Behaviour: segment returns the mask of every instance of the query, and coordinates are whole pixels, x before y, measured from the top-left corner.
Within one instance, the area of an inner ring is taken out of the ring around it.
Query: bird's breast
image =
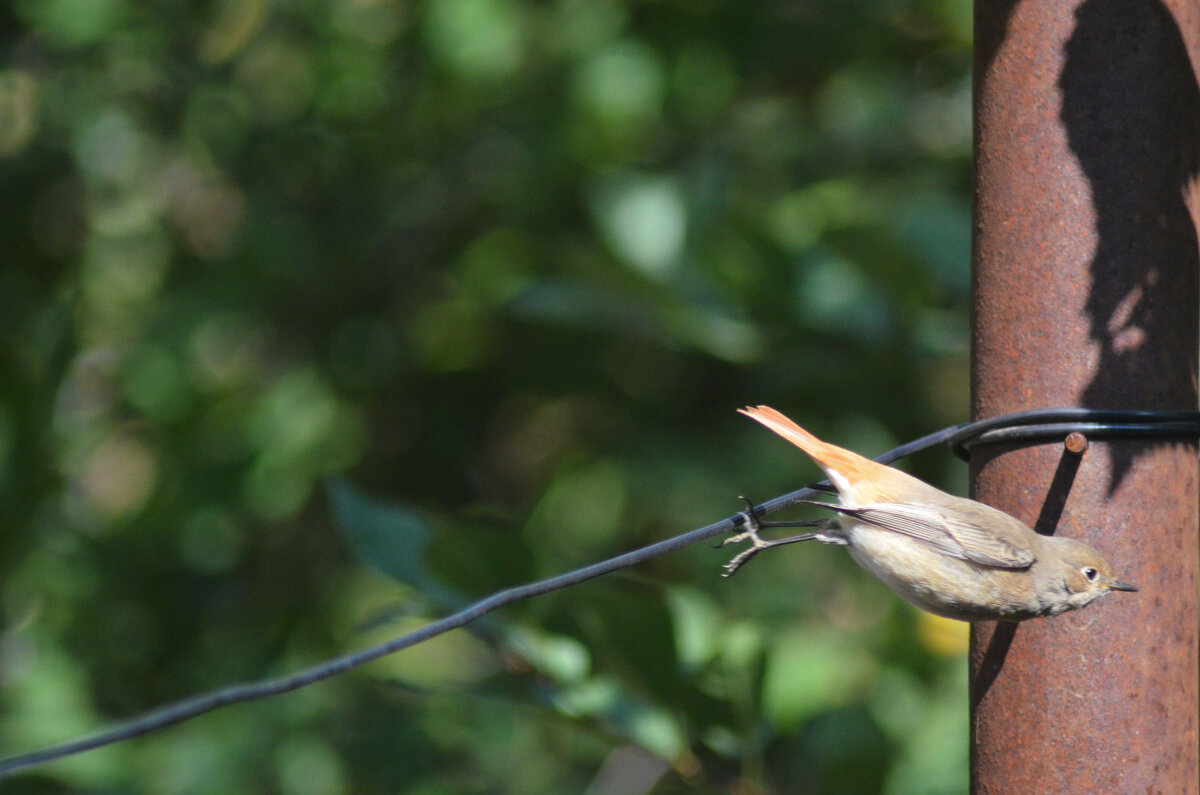
[[[940,552],[929,545],[900,533],[854,522],[843,516],[843,529],[849,542],[850,553],[855,561],[901,597],[918,607],[934,614],[960,620],[1002,619],[1019,620],[1040,614],[1040,609],[1029,571],[987,567]]]

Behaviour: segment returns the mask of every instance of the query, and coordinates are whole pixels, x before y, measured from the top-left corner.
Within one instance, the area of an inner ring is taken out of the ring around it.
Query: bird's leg
[[[745,529],[742,532],[726,539],[720,546],[749,541],[751,546],[739,553],[724,565],[723,577],[730,577],[742,566],[760,551],[769,548],[813,539],[824,540],[829,536],[824,532],[807,533],[771,541],[765,541],[757,534],[760,529],[771,527],[825,527],[830,520],[824,519],[766,523],[760,520],[755,514],[754,504],[749,499],[741,497],[746,503],[747,509],[737,515],[742,518],[741,526]]]

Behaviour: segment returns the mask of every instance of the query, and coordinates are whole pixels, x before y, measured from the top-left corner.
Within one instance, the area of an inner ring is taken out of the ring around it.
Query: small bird
[[[838,512],[838,517],[816,521],[764,524],[754,518],[752,505],[744,517],[745,531],[726,540],[725,544],[748,541],[753,545],[725,565],[727,577],[761,549],[804,540],[847,546],[853,559],[909,603],[936,615],[964,621],[989,620],[1020,621],[1084,607],[1111,590],[1134,591],[1139,589],[1116,578],[1109,563],[1090,546],[1071,538],[1040,535],[1014,517],[976,501],[947,494],[906,473],[822,441],[771,407],[759,406],[739,410],[799,447],[823,469],[839,496],[839,504],[813,502]],[[818,526],[816,532],[773,541],[763,541],[756,532],[762,526]]]

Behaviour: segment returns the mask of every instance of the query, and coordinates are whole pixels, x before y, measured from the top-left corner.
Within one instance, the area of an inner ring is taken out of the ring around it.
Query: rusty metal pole
[[[972,409],[976,419],[1027,408],[1073,406],[1136,409],[1197,409],[1200,184],[1200,0],[977,0],[975,73],[976,211],[973,290]],[[1108,792],[1196,793],[1199,779],[1197,589],[1198,454],[1194,440],[1074,441],[1075,445],[976,450],[971,460],[975,496],[1047,531],[1083,539],[1105,552],[1121,577],[1142,586],[1138,594],[1113,594],[1082,611],[1016,625],[981,623],[973,627],[971,652],[972,790],[978,793]]]

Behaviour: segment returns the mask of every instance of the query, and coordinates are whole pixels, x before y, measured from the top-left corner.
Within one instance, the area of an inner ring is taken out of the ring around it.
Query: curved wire
[[[551,578],[499,591],[420,629],[279,678],[234,685],[174,702],[83,738],[0,760],[0,778],[30,767],[150,733],[228,705],[256,700],[293,691],[354,669],[376,659],[410,647],[471,622],[503,606],[583,582],[729,532],[745,523],[745,514],[738,514],[700,528]],[[887,464],[945,442],[957,456],[965,458],[972,447],[982,444],[1060,439],[1074,430],[1098,437],[1129,436],[1200,437],[1200,412],[1109,411],[1086,409],[1048,409],[1025,411],[943,429],[888,451],[873,460]],[[818,496],[829,484],[822,481],[768,501],[752,510],[756,516],[764,516]]]
[[[1093,438],[1195,438],[1200,436],[1200,411],[1150,411],[1077,408],[1058,408],[1021,411],[958,426],[947,441],[953,453],[963,460],[968,460],[971,449],[977,446],[1016,442],[1027,443],[1055,441],[1072,432],[1079,432]]]

